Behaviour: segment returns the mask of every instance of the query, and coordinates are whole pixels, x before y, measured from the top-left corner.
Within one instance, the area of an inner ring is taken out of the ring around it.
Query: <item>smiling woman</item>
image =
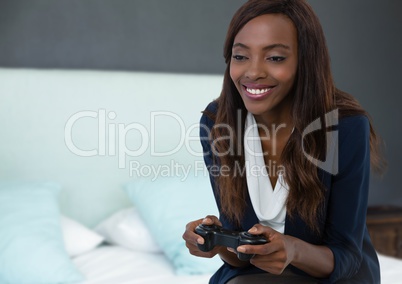
[[[297,69],[297,31],[292,21],[281,14],[265,14],[251,20],[239,31],[234,40],[230,70],[230,76],[240,95],[247,110],[254,115],[255,121],[260,125],[270,126],[282,125],[281,130],[274,140],[270,140],[269,133],[260,132],[264,153],[273,148],[270,157],[265,159],[266,164],[279,163],[279,158],[287,141],[293,130],[293,124],[291,116],[291,109],[292,101],[288,95],[294,85]],[[275,185],[278,177],[274,172],[270,177],[271,184]],[[271,144],[275,141],[275,147]]]
[[[352,96],[336,88],[331,73],[329,55],[323,31],[317,17],[309,5],[304,0],[250,0],[237,11],[230,24],[224,48],[224,54],[227,66],[220,98],[208,105],[202,117],[200,134],[206,166],[210,171],[211,183],[220,213],[219,218],[212,215],[189,223],[183,236],[191,254],[202,257],[212,257],[218,254],[226,262],[213,276],[210,283],[265,283],[270,279],[284,283],[332,283],[341,281],[376,283],[380,281],[378,258],[369,237],[365,222],[367,204],[370,169],[382,171],[383,161],[378,148],[378,138],[372,127],[367,113]],[[237,252],[254,255],[249,261],[239,260],[234,251],[222,246],[216,246],[210,251],[202,251],[199,245],[210,241],[196,234],[194,230],[201,223],[205,225],[217,225],[229,230],[244,231],[265,237],[269,243],[261,245],[241,245],[236,248]],[[282,171],[263,171],[272,164],[280,166]],[[225,174],[216,175],[216,168],[225,169]],[[241,149],[235,152],[231,149]]]
[[[268,112],[282,113],[287,114],[287,118],[282,117],[280,122],[289,122],[286,126],[291,127],[290,109],[291,101],[285,99],[293,85],[295,79],[297,68],[297,32],[292,21],[283,15],[267,14],[255,18],[251,20],[238,33],[235,38],[232,51],[232,57],[230,67],[230,76],[243,100],[246,108],[256,116],[256,121],[262,123],[260,114]],[[270,124],[277,123],[271,119],[269,119]]]

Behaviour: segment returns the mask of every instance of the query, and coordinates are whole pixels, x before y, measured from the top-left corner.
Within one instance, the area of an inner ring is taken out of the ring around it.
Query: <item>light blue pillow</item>
[[[141,216],[145,222],[158,245],[160,246],[175,268],[176,273],[180,275],[214,273],[223,263],[218,255],[211,259],[198,257],[191,255],[186,247],[182,236],[185,230],[185,227],[188,222],[199,219],[212,214],[217,216],[218,212],[208,177],[201,174],[197,176],[193,174],[185,179],[178,177],[162,177],[158,178],[154,181],[147,179],[139,179],[126,185],[125,189],[134,206],[138,209]]]
[[[61,187],[52,183],[0,182],[0,283],[38,284],[73,283],[83,280],[82,274],[74,267],[65,250],[60,224],[60,216],[57,197]]]

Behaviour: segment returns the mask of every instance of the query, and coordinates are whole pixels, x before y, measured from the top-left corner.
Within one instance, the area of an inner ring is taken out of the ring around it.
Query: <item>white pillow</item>
[[[92,230],[91,230],[78,222],[67,217],[62,215],[61,218],[61,224],[62,230],[65,246],[67,252],[70,257],[74,257],[84,253],[92,250],[105,240],[104,238]]]
[[[117,212],[98,225],[94,230],[105,238],[105,240],[111,244],[118,245],[137,251],[152,253],[162,253],[161,248],[156,243],[138,212],[133,206],[129,208],[123,209]]]
[[[185,227],[188,222],[202,218],[210,214],[218,217],[218,209],[211,188],[210,178],[207,174],[193,172],[184,178],[178,175],[166,176],[160,176],[156,179],[147,178],[137,179],[127,183],[124,189],[127,193],[129,198],[149,229],[157,244],[160,246],[164,253],[174,266],[176,274],[180,275],[201,274],[209,274],[214,272],[222,265],[222,261],[218,256],[211,259],[207,258],[196,257],[190,254],[182,237]]]

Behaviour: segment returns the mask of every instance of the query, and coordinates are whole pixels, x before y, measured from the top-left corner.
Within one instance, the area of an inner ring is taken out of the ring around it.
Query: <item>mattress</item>
[[[211,275],[176,275],[172,266],[162,253],[144,253],[131,250],[118,246],[101,246],[87,253],[74,258],[73,261],[78,268],[83,274],[87,280],[79,284],[135,284],[139,283],[144,284],[182,284],[187,283],[195,284],[208,283],[209,279]]]
[[[384,284],[402,284],[402,260],[391,257],[386,256],[379,254],[379,258],[381,273],[381,283]]]
[[[208,282],[211,275],[176,275],[172,266],[162,253],[144,253],[131,250],[118,246],[101,246],[87,253],[74,258],[73,261],[80,271],[83,273],[87,280],[79,284],[113,284],[117,283],[122,284],[158,284],[162,283],[167,284],[204,284]],[[382,284],[402,284],[402,260],[386,256],[379,254]]]

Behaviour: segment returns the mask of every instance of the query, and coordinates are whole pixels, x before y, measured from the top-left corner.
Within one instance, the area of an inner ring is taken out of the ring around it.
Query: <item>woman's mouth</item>
[[[274,88],[274,86],[267,86],[261,87],[247,86],[243,85],[243,87],[245,91],[245,95],[249,98],[253,100],[260,100],[271,94],[271,93]]]

